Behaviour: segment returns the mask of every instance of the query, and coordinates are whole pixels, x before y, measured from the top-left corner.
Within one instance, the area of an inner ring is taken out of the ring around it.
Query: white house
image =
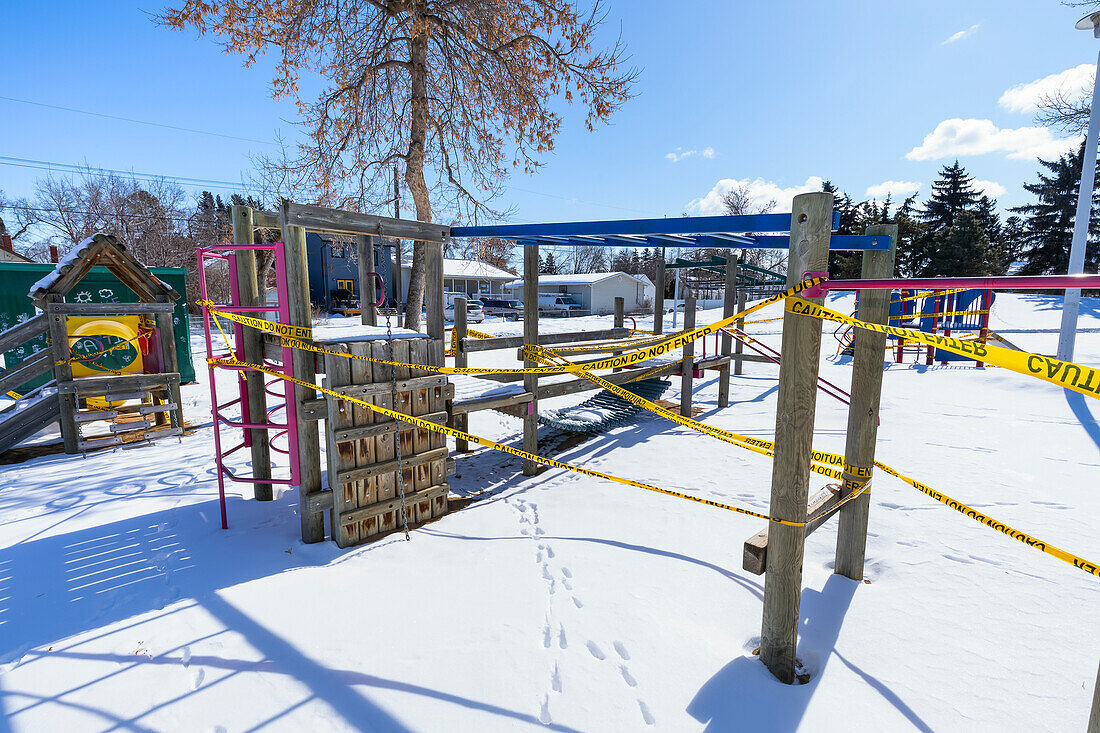
[[[581,303],[585,311],[596,314],[609,314],[614,312],[614,298],[624,297],[626,313],[640,312],[652,309],[655,297],[655,285],[644,275],[635,275],[617,272],[562,275],[539,275],[539,293],[570,294]],[[522,299],[524,290],[523,279],[510,282],[506,289],[514,299]]]
[[[502,295],[506,284],[515,279],[517,275],[482,262],[470,260],[444,258],[443,265],[444,292],[466,293],[471,296],[478,294],[493,295]],[[402,287],[403,293],[407,299],[411,263],[402,262]]]

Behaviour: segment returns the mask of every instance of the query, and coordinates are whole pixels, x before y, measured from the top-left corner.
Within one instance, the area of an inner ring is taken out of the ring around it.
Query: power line
[[[50,109],[65,111],[74,113],[155,127],[211,136],[272,146],[273,142],[209,131],[143,120],[116,115],[96,112],[69,107],[38,102],[0,95],[0,100],[8,101]]]
[[[218,188],[257,190],[255,186],[241,182],[237,183],[217,180],[128,171],[39,160],[10,156],[0,156],[0,165],[50,171],[88,175],[115,175],[150,182],[161,180],[169,180],[183,186],[196,187],[208,186]]]

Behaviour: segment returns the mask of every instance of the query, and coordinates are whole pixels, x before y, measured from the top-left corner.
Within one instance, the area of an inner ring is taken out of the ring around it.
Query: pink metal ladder
[[[249,412],[244,373],[252,367],[230,367],[207,362],[208,369],[222,528],[228,529],[225,494],[225,480],[244,483],[297,486],[300,482],[297,426],[294,395],[294,383],[276,377],[264,383],[265,394],[281,400],[267,409],[262,419],[254,420]],[[229,266],[230,303],[214,304],[213,309],[231,313],[275,313],[279,323],[290,323],[290,318],[285,253],[283,242],[255,245],[224,244],[198,248],[201,299],[208,302],[206,267],[208,260],[222,260]],[[236,253],[240,250],[271,251],[274,255],[277,303],[258,306],[242,306],[236,272]],[[227,466],[226,459],[241,448],[250,447],[252,443],[251,428],[268,430],[268,442],[271,450],[289,456],[289,478],[261,478],[236,474]],[[226,402],[219,402],[216,376],[217,369],[237,370],[237,397]],[[230,350],[215,353],[215,331],[209,306],[203,306],[203,312],[207,359],[232,357]],[[293,378],[292,348],[283,345],[281,363],[262,359],[264,366]],[[243,429],[243,440],[232,448],[222,449],[222,426]],[[233,323],[233,352],[241,355],[244,339],[244,325]],[[235,406],[239,407],[240,419],[234,419],[224,411]],[[282,409],[285,423],[271,422],[272,415]],[[287,448],[280,448],[274,442],[283,436],[287,437]],[[282,383],[282,390],[272,387]]]

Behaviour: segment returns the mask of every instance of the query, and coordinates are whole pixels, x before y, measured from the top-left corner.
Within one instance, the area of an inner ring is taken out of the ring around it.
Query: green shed
[[[35,283],[53,271],[56,265],[44,263],[0,262],[0,332],[5,330],[35,315],[35,308],[28,294]],[[195,382],[195,374],[190,345],[185,268],[163,268],[151,267],[150,272],[184,296],[176,302],[173,317],[175,332],[179,373],[182,382]],[[137,296],[104,267],[93,267],[67,298],[75,302],[109,302],[130,303],[139,302]],[[39,350],[46,348],[44,336],[19,348],[3,354],[5,368],[10,368],[26,359]],[[48,381],[52,377],[45,375],[15,390],[22,393]]]

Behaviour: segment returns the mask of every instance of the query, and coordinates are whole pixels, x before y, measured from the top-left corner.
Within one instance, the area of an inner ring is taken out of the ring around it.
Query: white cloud
[[[933,132],[925,137],[923,143],[906,154],[907,159],[917,161],[933,160],[955,156],[979,155],[1002,151],[1010,159],[1054,158],[1068,151],[1079,143],[1076,139],[1056,139],[1047,127],[999,128],[990,120],[952,118],[939,123]]]
[[[991,198],[995,199],[1006,193],[1006,188],[1002,185],[993,181],[978,179],[973,179],[971,183],[975,189]]]
[[[1087,93],[1094,83],[1095,66],[1091,64],[1083,64],[1030,82],[1017,85],[1005,91],[999,99],[1000,106],[1013,112],[1024,113],[1036,110],[1042,98],[1052,96],[1061,91],[1071,95],[1082,92]]]
[[[921,182],[888,180],[881,183],[870,186],[866,189],[865,196],[877,199],[884,199],[888,196],[896,200],[903,199],[919,190],[922,184]]]
[[[951,44],[969,37],[975,33],[978,29],[980,24],[975,24],[964,30],[958,31],[943,41],[940,45],[946,45]]]
[[[690,215],[722,215],[726,213],[722,198],[735,188],[743,186],[748,189],[751,202],[754,207],[760,207],[772,201],[776,202],[776,210],[781,212],[790,211],[793,197],[801,193],[820,191],[824,180],[816,176],[810,176],[803,184],[784,188],[777,184],[760,178],[754,180],[720,179],[706,196],[690,201],[686,208]]]
[[[709,146],[700,151],[694,148],[685,151],[682,147],[677,147],[675,151],[665,154],[665,158],[673,163],[677,163],[683,160],[700,155],[704,158],[709,159],[713,159],[716,155],[714,148]]]

